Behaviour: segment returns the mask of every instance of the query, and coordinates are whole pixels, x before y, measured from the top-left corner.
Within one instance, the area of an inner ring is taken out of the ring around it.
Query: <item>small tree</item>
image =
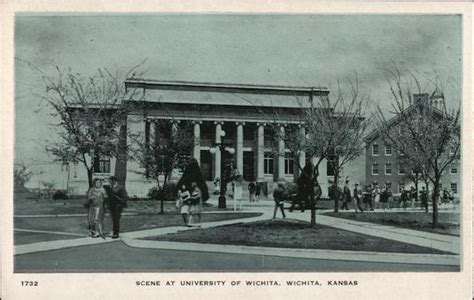
[[[304,176],[308,185],[311,213],[311,225],[316,224],[316,209],[315,188],[318,184],[319,168],[324,159],[331,160],[335,172],[335,179],[336,185],[341,170],[346,164],[360,156],[363,149],[363,138],[371,119],[365,118],[364,114],[369,102],[369,98],[361,95],[358,89],[357,74],[354,80],[347,78],[348,93],[344,93],[338,81],[337,89],[334,95],[323,95],[315,97],[311,94],[309,99],[294,98],[301,111],[299,118],[300,128],[305,128],[304,131],[295,127],[281,130],[281,116],[275,108],[272,118],[268,121],[275,135],[273,149],[277,148],[276,144],[282,141],[289,152],[274,151],[275,155],[284,156],[289,155],[299,170],[300,176]],[[299,157],[303,151],[308,159],[304,162],[300,161]],[[335,210],[338,211],[338,199],[335,199]]]
[[[127,109],[122,105],[122,101],[129,99],[136,99],[138,91],[127,92],[122,80],[131,74],[139,76],[141,74],[135,74],[140,65],[131,68],[124,76],[119,71],[113,72],[106,68],[98,69],[92,76],[85,76],[70,69],[63,69],[57,66],[55,75],[48,74],[44,71],[39,69],[30,63],[26,62],[40,77],[46,93],[39,95],[52,110],[51,115],[56,122],[51,126],[57,133],[57,138],[46,141],[46,151],[62,164],[81,163],[86,170],[89,187],[93,185],[92,178],[94,171],[94,157],[109,157],[117,155],[117,146],[119,138],[118,128],[126,126]]]
[[[45,192],[48,200],[50,200],[53,194],[53,191],[56,185],[56,183],[52,181],[50,182],[45,181],[41,181],[41,185],[42,185]]]
[[[144,136],[148,133],[140,133],[135,135],[131,135],[132,147],[130,147],[131,157],[134,160],[142,167],[143,171],[138,171],[139,173],[156,181],[158,194],[161,201],[161,213],[163,213],[163,203],[165,196],[165,188],[170,179],[172,173],[176,168],[183,169],[188,162],[192,148],[192,143],[188,142],[193,139],[192,128],[187,122],[179,129],[168,120],[161,120],[161,119],[149,124],[154,127],[154,135]]]
[[[432,226],[436,227],[438,223],[438,201],[440,194],[440,186],[442,174],[454,160],[459,158],[461,143],[460,136],[461,132],[460,123],[460,108],[449,110],[444,101],[443,87],[438,78],[429,81],[429,86],[423,86],[414,74],[408,73],[405,77],[397,67],[389,71],[389,85],[393,100],[392,107],[393,118],[388,118],[381,108],[378,108],[377,117],[380,131],[385,141],[389,143],[404,156],[405,160],[410,161],[412,165],[419,167],[426,180],[432,183],[433,187],[432,208]],[[433,105],[434,99],[443,98],[442,105]],[[432,94],[423,94],[423,90],[432,89]]]
[[[26,165],[21,163],[22,164],[15,164],[14,169],[14,185],[15,189],[17,189],[24,188],[26,183],[30,180],[33,174],[33,173]]]

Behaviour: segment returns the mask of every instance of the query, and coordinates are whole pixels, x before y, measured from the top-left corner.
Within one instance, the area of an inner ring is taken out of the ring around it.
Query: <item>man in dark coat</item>
[[[424,208],[426,213],[428,213],[428,194],[424,186],[423,185],[422,190],[420,193],[421,205],[422,203],[422,208]]]
[[[283,183],[278,183],[278,185],[275,189],[273,193],[274,200],[275,204],[273,218],[274,219],[276,218],[276,214],[279,207],[280,208],[283,218],[285,218],[284,206],[285,192],[285,188]]]
[[[124,207],[127,207],[128,195],[124,187],[118,184],[117,177],[113,176],[110,179],[111,186],[107,190],[108,195],[109,207],[111,215],[113,227],[113,234],[112,238],[116,240],[119,236],[120,226],[120,220],[122,211]]]
[[[342,191],[340,187],[333,181],[332,184],[329,189],[329,195],[330,199],[334,201],[334,211],[337,212],[338,212],[339,208],[339,201],[342,197]]]
[[[350,180],[346,179],[345,184],[343,190],[343,204],[341,208],[343,210],[349,210],[348,205],[349,202],[351,202],[351,190],[349,186],[349,181]]]

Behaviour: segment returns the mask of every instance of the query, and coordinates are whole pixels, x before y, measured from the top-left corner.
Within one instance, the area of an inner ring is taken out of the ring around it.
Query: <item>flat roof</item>
[[[141,88],[152,89],[169,90],[192,91],[214,92],[229,93],[239,93],[262,94],[266,94],[307,96],[314,95],[325,95],[329,94],[329,90],[325,87],[312,87],[294,86],[272,85],[243,84],[229,83],[216,83],[204,82],[182,81],[156,80],[137,78],[129,78],[124,81],[127,88]]]

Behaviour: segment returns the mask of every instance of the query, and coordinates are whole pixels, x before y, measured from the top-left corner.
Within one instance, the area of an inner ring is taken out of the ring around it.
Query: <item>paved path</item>
[[[131,247],[148,249],[189,250],[210,253],[229,253],[245,255],[269,255],[277,257],[288,257],[306,259],[312,259],[379,262],[403,264],[460,265],[460,255],[411,254],[399,253],[385,253],[354,251],[324,250],[276,248],[243,246],[220,245],[143,240],[143,238],[195,229],[181,226],[173,226],[123,233],[121,237],[122,242]],[[317,223],[350,231],[441,250],[459,254],[459,237],[449,236],[387,226],[361,222],[326,216],[318,213],[317,218]],[[116,241],[109,238],[105,240],[87,237],[70,240],[59,240],[15,246],[15,254],[19,255],[75,247],[92,245]],[[242,202],[244,210],[238,212],[259,212],[263,214],[258,217],[202,223],[202,228],[207,228],[231,224],[249,222],[270,219],[273,213],[273,201],[266,201],[255,203]],[[310,215],[308,210],[305,214],[298,212],[288,213],[288,217],[300,220],[309,221]],[[217,199],[210,199],[211,203],[217,204]],[[227,202],[228,206],[232,206],[231,200]]]

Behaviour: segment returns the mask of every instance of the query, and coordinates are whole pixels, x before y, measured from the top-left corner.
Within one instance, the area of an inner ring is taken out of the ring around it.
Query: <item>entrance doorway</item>
[[[200,165],[203,176],[206,181],[213,181],[212,174],[212,170],[213,162],[212,155],[209,150],[201,150],[201,160]]]
[[[254,167],[255,156],[254,151],[247,151],[243,152],[243,177],[245,181],[254,181],[255,179],[255,165]]]

